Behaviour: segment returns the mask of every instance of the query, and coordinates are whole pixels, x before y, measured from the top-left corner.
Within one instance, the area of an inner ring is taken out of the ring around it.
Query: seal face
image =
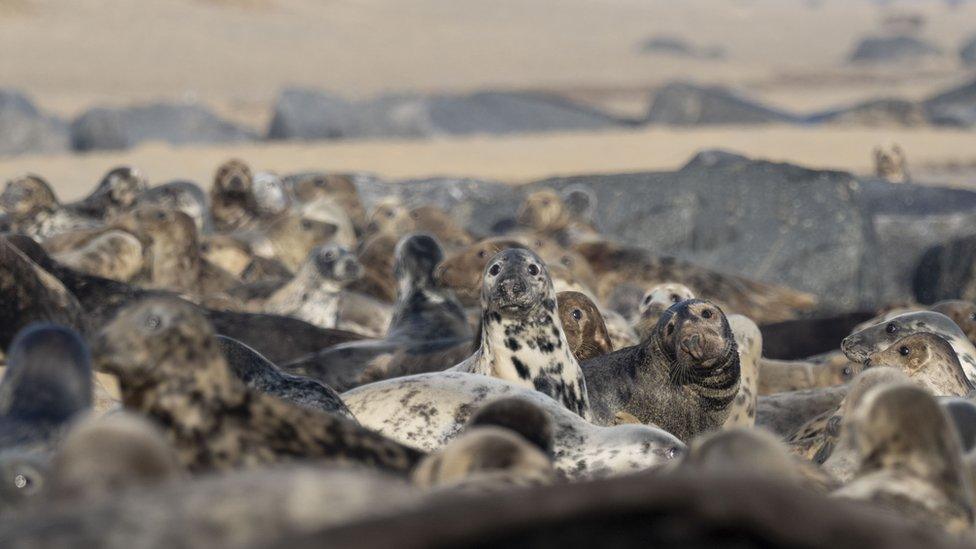
[[[109,220],[130,208],[135,204],[140,194],[148,189],[148,182],[145,176],[136,168],[129,166],[121,166],[112,169],[104,176],[93,192],[80,201],[69,205],[70,209],[93,218]]]
[[[860,330],[844,339],[841,348],[845,355],[854,362],[863,363],[873,353],[879,352],[889,347],[898,340],[909,335],[921,332],[933,333],[940,336],[948,342],[955,351],[959,361],[970,383],[976,383],[976,349],[963,332],[950,318],[940,313],[929,311],[920,311],[903,314]]]
[[[524,249],[507,249],[493,256],[484,272],[481,294],[482,314],[481,347],[470,357],[452,370],[498,377],[528,387],[532,387],[556,400],[585,418],[590,413],[585,381],[578,363],[567,342],[558,315],[555,291],[546,265],[535,253]]]
[[[694,293],[687,286],[677,283],[665,283],[653,287],[645,293],[638,308],[638,317],[634,324],[634,330],[642,341],[652,332],[660,318],[668,308],[675,304],[695,297]]]
[[[930,333],[916,333],[900,339],[885,350],[872,354],[865,362],[865,367],[886,366],[897,368],[905,372],[909,378],[937,395],[952,396],[966,396],[974,390],[964,373],[955,352],[950,344],[943,337]]]
[[[581,361],[612,352],[613,348],[610,335],[603,317],[600,311],[590,298],[581,292],[566,291],[557,293],[557,303],[559,311],[560,321],[571,349],[577,360]]]
[[[97,224],[96,220],[67,209],[60,203],[48,182],[39,176],[29,174],[8,181],[4,190],[0,197],[0,206],[8,216],[12,228],[33,238],[42,240],[52,236],[76,230],[94,228]]]
[[[253,182],[253,175],[248,165],[239,160],[230,160],[219,166],[215,174],[210,196],[211,211],[216,231],[228,231],[244,227],[249,222],[257,215],[258,206],[254,195]]]
[[[950,533],[970,532],[974,524],[973,496],[969,478],[964,469],[959,440],[946,416],[933,396],[926,390],[913,384],[895,384],[873,387],[853,412],[853,418],[859,462],[855,479],[834,494],[839,497],[867,501],[911,519],[942,527]]]
[[[584,362],[583,366],[593,405],[595,420],[602,424],[612,424],[620,414],[635,418],[641,423],[658,425],[683,440],[689,440],[698,433],[719,427],[726,421],[740,385],[740,365],[737,345],[728,321],[721,309],[708,301],[686,300],[669,308],[659,321],[652,336],[638,345]]]

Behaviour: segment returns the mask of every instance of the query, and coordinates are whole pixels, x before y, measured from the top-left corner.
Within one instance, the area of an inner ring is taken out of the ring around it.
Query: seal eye
[[[676,294],[671,294],[670,298],[673,303],[677,303],[681,301],[680,296],[679,296]]]
[[[310,220],[304,219],[301,222],[301,228],[305,230],[310,230],[312,227],[312,223]]]
[[[334,257],[334,252],[330,250],[331,251],[327,251],[324,255],[324,259],[327,260],[332,260]]]
[[[410,217],[413,219],[418,219],[419,217],[419,213],[415,211],[411,211],[413,212],[410,212]]]
[[[563,256],[560,261],[563,265],[567,267],[571,267],[573,263],[573,262],[571,258],[567,256]]]
[[[486,251],[484,250],[479,250],[477,255],[478,255],[479,258],[484,258],[486,255]]]
[[[496,276],[499,274],[500,270],[500,265],[496,263],[489,268],[489,274],[492,276]]]
[[[573,309],[571,313],[572,317],[577,321],[581,320],[582,316],[582,314],[581,310],[577,309]]]
[[[384,213],[387,218],[391,218],[391,220],[394,216],[394,212],[391,210],[386,210]]]
[[[162,211],[156,211],[153,217],[157,220],[164,220],[166,217],[166,212]]]
[[[156,330],[161,326],[162,322],[160,317],[156,315],[149,315],[145,321],[145,327],[151,330]]]
[[[704,309],[701,314],[702,318],[706,319],[710,319],[713,315],[712,311],[709,309]]]
[[[910,350],[908,346],[903,346],[899,348],[899,354],[902,356],[907,356],[910,354]]]
[[[652,296],[648,295],[650,296],[645,297],[644,301],[643,302],[645,305],[650,304],[651,300],[652,300]]]
[[[848,379],[852,376],[852,371],[850,367],[848,366],[849,367],[845,367],[842,371],[842,375],[844,379]]]
[[[888,334],[892,334],[896,332],[897,328],[895,324],[893,323],[889,323],[886,327],[886,331]]]
[[[976,312],[969,314],[969,319],[975,321],[976,321]]]
[[[534,264],[530,264],[528,268],[528,272],[531,276],[535,276],[539,274],[540,271],[538,266]]]

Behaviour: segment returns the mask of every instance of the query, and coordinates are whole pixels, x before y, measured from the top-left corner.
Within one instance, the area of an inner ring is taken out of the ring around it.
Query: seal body
[[[652,336],[637,346],[627,348],[584,362],[583,367],[593,404],[594,420],[601,424],[612,424],[620,414],[635,418],[642,423],[657,425],[685,441],[701,432],[720,427],[727,419],[740,386],[740,362],[734,336],[725,315],[718,307],[706,301],[688,300],[672,306],[660,320]]]
[[[729,415],[724,424],[724,428],[739,427],[752,427],[755,423],[758,392],[759,362],[761,358],[762,346],[762,335],[758,326],[745,316],[732,314],[728,316],[728,321],[734,335],[740,363],[740,378],[739,389],[731,406]]]
[[[601,355],[611,353],[613,349],[610,335],[601,312],[589,297],[579,292],[568,291],[557,293],[557,303],[560,319],[568,342],[577,360],[581,361]]]
[[[481,301],[482,315],[481,346],[471,357],[455,367],[451,371],[474,373],[496,377],[542,392],[581,416],[588,417],[589,405],[585,378],[568,343],[559,320],[555,291],[545,263],[531,251],[523,249],[509,249],[496,254],[489,262],[483,277]]]
[[[846,356],[854,362],[862,363],[873,353],[885,350],[900,338],[919,332],[929,332],[940,336],[948,342],[955,351],[959,361],[970,383],[976,383],[976,349],[963,332],[950,318],[940,313],[929,311],[920,311],[903,314],[865,328],[852,334],[843,340],[841,347]]]
[[[459,372],[441,372],[391,379],[359,387],[341,395],[362,425],[404,443],[428,451],[440,448],[459,435],[470,418],[483,405],[503,397],[516,397],[530,401],[545,411],[554,425],[553,455],[555,468],[573,479],[602,477],[641,470],[663,464],[680,455],[684,446],[678,439],[660,429],[642,425],[597,426],[584,420],[552,399],[534,390],[491,377]]]

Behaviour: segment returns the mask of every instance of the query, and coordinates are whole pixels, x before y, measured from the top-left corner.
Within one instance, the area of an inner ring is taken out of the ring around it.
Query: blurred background
[[[767,0],[0,0],[0,172],[6,178],[25,171],[42,172],[65,199],[82,195],[112,165],[132,162],[156,181],[178,177],[208,182],[216,164],[230,156],[241,156],[262,167],[288,173],[307,169],[367,171],[390,177],[464,175],[518,182],[551,175],[673,169],[702,148],[720,147],[755,156],[865,174],[878,170],[877,147],[889,159],[905,158],[916,179],[965,187],[976,181],[976,3],[963,1]]]

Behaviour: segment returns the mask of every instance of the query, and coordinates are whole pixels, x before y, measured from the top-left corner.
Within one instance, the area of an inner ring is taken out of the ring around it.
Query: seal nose
[[[704,338],[699,334],[695,333],[684,338],[681,342],[681,348],[693,358],[696,360],[701,360],[704,356],[706,351]]]
[[[243,180],[238,176],[234,176],[229,180],[228,186],[231,190],[238,191],[242,191],[244,187]]]

